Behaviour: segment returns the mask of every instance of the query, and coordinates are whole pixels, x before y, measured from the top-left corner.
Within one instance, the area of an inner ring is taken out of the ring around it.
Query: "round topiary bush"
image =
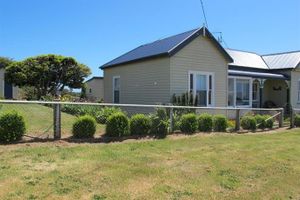
[[[296,127],[300,127],[300,115],[298,114],[297,114],[294,119],[294,123]]]
[[[149,117],[144,115],[145,114],[137,114],[133,116],[132,116],[130,120],[130,131],[131,135],[145,135],[149,134],[151,127],[151,121]]]
[[[13,142],[16,141],[20,140],[25,133],[26,129],[26,125],[23,116],[21,115],[17,112],[13,111],[14,112],[9,112],[5,113],[0,116],[0,142],[5,143]]]
[[[194,113],[190,113],[188,114],[182,115],[181,119],[180,120],[180,130],[185,133],[195,133],[198,127],[198,124],[196,115]]]
[[[223,115],[215,115],[213,119],[213,127],[214,131],[219,132],[226,132],[226,131],[228,124],[227,118]]]
[[[255,131],[257,127],[256,126],[257,124],[255,118],[251,116],[244,116],[243,118],[242,116],[241,123],[241,127],[246,130],[250,130]]]
[[[101,124],[106,124],[108,118],[113,114],[120,112],[122,112],[120,108],[112,107],[105,107],[101,109],[102,110],[96,112],[95,117],[97,122]]]
[[[74,137],[77,138],[92,138],[94,135],[96,131],[96,120],[92,117],[88,115],[86,115],[78,118],[73,125],[72,132]]]
[[[119,137],[127,135],[129,135],[129,121],[127,117],[124,113],[119,112],[112,115],[107,119],[106,128],[106,133],[108,136],[115,137]]]
[[[206,113],[199,115],[198,120],[198,127],[199,131],[206,132],[211,132],[213,127],[213,119],[211,115]]]

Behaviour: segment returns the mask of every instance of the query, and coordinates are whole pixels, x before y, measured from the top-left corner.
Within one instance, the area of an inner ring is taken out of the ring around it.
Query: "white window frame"
[[[234,81],[234,101],[233,106],[228,106],[231,107],[249,108],[247,107],[251,108],[253,104],[252,103],[253,100],[251,99],[253,98],[252,94],[253,86],[252,88],[253,84],[253,79],[248,77],[234,76],[228,76],[228,79],[233,79]],[[236,97],[237,93],[236,86],[236,80],[239,79],[249,80],[249,85],[250,83],[249,90],[249,105],[238,105],[237,107],[236,102]],[[229,92],[227,88],[227,99],[228,97],[228,92]],[[227,86],[228,88],[228,83]]]
[[[300,78],[297,83],[298,83],[297,88],[298,86],[297,90],[298,88],[297,92],[298,91],[297,95],[298,93],[297,103],[300,104]]]
[[[115,79],[119,79],[119,85],[120,83],[119,88],[119,102],[120,104],[120,99],[121,89],[121,85],[120,76],[113,76],[112,83],[112,87],[113,85],[112,90],[113,96],[112,94],[113,97],[112,102],[115,103],[116,103],[115,100]]]
[[[195,99],[196,95],[196,75],[205,75],[207,77],[206,80],[206,87],[207,85],[206,92],[206,100],[207,104],[206,107],[213,107],[215,104],[215,76],[214,72],[196,71],[188,71],[188,91],[190,91],[190,75],[193,74],[193,96]],[[209,100],[209,76],[213,77],[212,78],[212,83],[211,100],[211,104],[208,104]]]

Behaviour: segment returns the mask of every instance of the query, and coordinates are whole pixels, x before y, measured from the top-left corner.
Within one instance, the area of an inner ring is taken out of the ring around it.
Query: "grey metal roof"
[[[144,59],[149,58],[160,56],[172,56],[190,42],[198,36],[205,32],[207,36],[211,39],[224,56],[232,63],[232,59],[222,46],[221,46],[213,36],[207,29],[203,27],[203,28],[194,29],[183,33],[153,42],[148,44],[142,45],[136,48],[105,64],[101,67],[102,69],[126,63]]]
[[[87,83],[85,82],[89,82],[95,79],[100,79],[100,80],[104,78],[99,76],[95,76],[91,78],[86,81],[84,82]]]
[[[275,54],[263,55],[262,57],[271,69],[285,69],[296,68],[300,63],[300,51],[296,51],[292,52],[288,52]]]
[[[282,74],[278,73],[270,73],[258,72],[248,71],[242,70],[244,71],[236,70],[228,70],[228,75],[235,76],[242,76],[256,78],[268,78],[277,79],[288,80],[289,78]]]
[[[229,65],[245,67],[249,67],[263,69],[269,69],[269,68],[260,55],[259,55],[255,53],[243,51],[230,49],[226,49],[226,50],[232,58],[233,58],[234,62],[229,64]]]

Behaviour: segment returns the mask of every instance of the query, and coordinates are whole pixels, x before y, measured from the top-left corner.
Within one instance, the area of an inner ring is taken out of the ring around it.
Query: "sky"
[[[200,0],[0,0],[0,56],[10,57],[17,61],[32,56],[43,54],[57,54],[74,57],[79,62],[85,64],[91,68],[93,76],[102,76],[102,71],[98,68],[103,64],[140,45],[190,30],[202,26],[204,22]],[[223,45],[230,48],[255,52],[262,54],[300,50],[300,0],[203,0],[209,29],[212,32],[222,32],[224,41]]]

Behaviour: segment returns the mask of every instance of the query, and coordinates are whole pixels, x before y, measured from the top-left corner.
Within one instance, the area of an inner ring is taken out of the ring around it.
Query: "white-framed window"
[[[120,76],[114,76],[113,79],[113,103],[120,103]]]
[[[228,80],[228,106],[239,107],[251,107],[252,105],[252,80],[251,78],[241,77],[229,77]]]
[[[214,104],[214,73],[208,72],[193,71],[189,71],[189,90],[193,95],[195,100],[196,98],[197,100],[198,106],[206,107],[215,105]]]
[[[298,81],[298,103],[300,103],[300,78]]]

